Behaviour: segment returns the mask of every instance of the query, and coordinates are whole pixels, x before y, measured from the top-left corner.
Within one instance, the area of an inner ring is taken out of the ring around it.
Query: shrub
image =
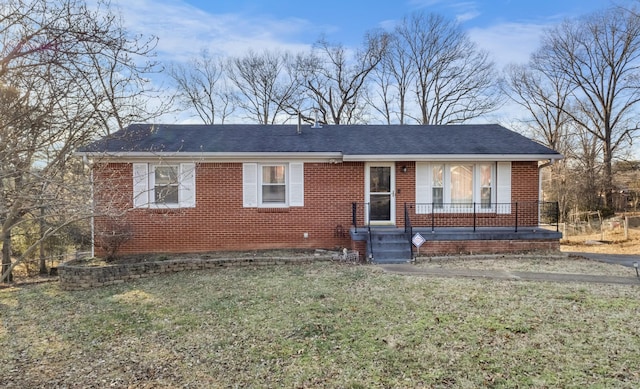
[[[112,261],[117,259],[117,254],[121,246],[131,239],[133,235],[132,227],[129,223],[120,221],[115,218],[104,224],[104,228],[100,231],[96,231],[95,238],[95,244],[106,252],[106,261]]]

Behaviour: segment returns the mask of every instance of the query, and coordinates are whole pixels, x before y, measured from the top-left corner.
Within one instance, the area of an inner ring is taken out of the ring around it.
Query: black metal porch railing
[[[404,203],[404,224],[405,232],[411,232],[415,228],[429,228],[433,231],[440,228],[464,227],[473,229],[489,227],[498,228],[508,228],[518,232],[518,228],[537,227],[542,225],[553,228],[559,232],[559,208],[557,202],[516,202],[512,203]],[[369,203],[352,203],[352,224],[355,229],[365,227],[370,231],[370,221],[368,217]]]
[[[404,230],[405,234],[407,237],[410,249],[412,260],[414,256],[413,250],[414,246],[412,242],[413,231],[412,226],[409,210],[407,203],[405,203],[404,206]]]
[[[368,237],[367,242],[369,252],[372,256],[373,250],[373,246],[371,240],[371,226],[370,221],[368,217],[365,218],[364,215],[369,215],[370,209],[370,203],[362,203],[352,202],[352,226],[354,227],[354,231],[357,233],[359,227],[366,229]],[[361,224],[357,224],[360,220]]]

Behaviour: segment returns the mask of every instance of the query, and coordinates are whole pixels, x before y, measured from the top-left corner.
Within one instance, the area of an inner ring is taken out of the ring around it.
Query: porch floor
[[[485,227],[473,229],[473,227],[460,227],[440,228],[433,230],[427,227],[413,228],[411,236],[402,228],[387,226],[372,226],[370,235],[367,228],[351,228],[350,232],[352,240],[365,243],[366,251],[366,257],[374,263],[401,263],[411,261],[413,256],[412,239],[418,232],[422,237],[425,243],[422,247],[427,247],[430,254],[446,254],[466,252],[489,252],[502,253],[518,251],[543,250],[551,249],[550,242],[559,242],[563,235],[553,229],[541,227],[520,227],[517,231],[510,227]],[[491,241],[500,241],[496,247]],[[439,246],[437,243],[441,242],[445,245]]]
[[[469,240],[560,240],[562,237],[562,233],[542,226],[538,227],[519,227],[517,232],[511,227],[476,227],[475,232],[473,227],[460,227],[438,228],[434,230],[427,227],[417,227],[412,229],[413,235],[420,233],[426,241],[446,241]]]
[[[482,240],[553,240],[562,238],[562,233],[550,228],[543,226],[536,227],[519,227],[517,233],[513,227],[476,227],[475,232],[473,227],[439,227],[433,230],[429,227],[413,227],[412,234],[420,233],[426,241],[432,241]],[[353,240],[367,240],[367,227],[361,227],[355,228],[351,227],[351,236]],[[388,226],[371,226],[371,230],[389,232],[404,233],[404,228]]]

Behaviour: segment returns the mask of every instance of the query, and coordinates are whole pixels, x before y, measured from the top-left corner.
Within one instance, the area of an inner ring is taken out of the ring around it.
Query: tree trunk
[[[39,257],[39,274],[44,275],[48,275],[48,270],[46,264],[44,245],[45,223],[44,219],[45,211],[44,213],[45,208],[42,205],[40,208],[40,217],[39,224],[40,234]]]
[[[612,156],[610,144],[610,141],[604,145],[603,165],[604,178],[603,176],[604,203],[604,207],[609,208],[614,208],[612,203],[614,186],[613,184],[612,161]]]
[[[11,266],[11,232],[8,230],[3,241],[2,252],[2,271],[0,274],[4,274]],[[5,280],[6,283],[13,282],[13,276],[11,272]]]

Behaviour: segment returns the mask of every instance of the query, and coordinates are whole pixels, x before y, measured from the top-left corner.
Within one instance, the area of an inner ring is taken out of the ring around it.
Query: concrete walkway
[[[628,267],[633,267],[634,262],[638,262],[640,265],[640,255],[613,254],[596,253],[578,252],[566,252],[570,256],[582,257],[588,259],[612,264],[616,264]]]
[[[406,263],[408,264],[382,264],[378,266],[384,271],[391,274],[440,277],[454,277],[479,278],[519,281],[571,282],[584,283],[597,283],[631,285],[640,285],[640,279],[633,273],[633,269],[630,269],[630,277],[582,274],[553,273],[545,272],[531,272],[475,269],[449,269],[430,267],[422,267]],[[626,256],[623,258],[617,255],[607,260],[603,260],[603,262],[618,264],[631,267],[634,260]],[[592,257],[587,253],[568,253],[570,254],[594,260],[599,260],[608,256],[602,253]]]

